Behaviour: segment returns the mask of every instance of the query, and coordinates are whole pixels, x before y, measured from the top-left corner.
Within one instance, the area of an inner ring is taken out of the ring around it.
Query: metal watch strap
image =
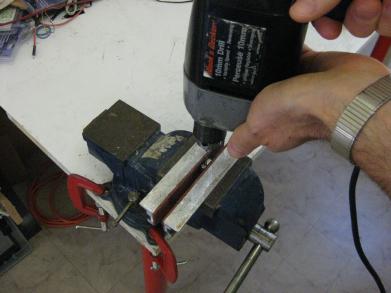
[[[366,89],[360,94],[347,106],[337,123],[336,128],[332,135],[331,141],[331,145],[334,150],[348,160],[352,161],[352,149],[360,133],[369,120],[377,111],[381,107],[391,100],[391,76],[386,76],[373,84]]]

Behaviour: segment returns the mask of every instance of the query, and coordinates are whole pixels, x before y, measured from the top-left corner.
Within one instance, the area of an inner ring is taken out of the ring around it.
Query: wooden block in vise
[[[0,204],[9,215],[10,218],[18,225],[22,224],[23,220],[23,219],[15,207],[4,194],[0,192]]]

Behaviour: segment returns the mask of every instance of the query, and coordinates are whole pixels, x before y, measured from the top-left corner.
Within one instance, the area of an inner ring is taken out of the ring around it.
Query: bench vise
[[[196,176],[202,173],[206,163],[211,160],[207,151],[197,145],[191,133],[184,131],[175,131],[168,134],[163,134],[158,123],[119,100],[115,105],[101,114],[84,129],[83,136],[87,143],[90,153],[108,166],[114,175],[109,192],[105,197],[110,198],[119,214],[129,202],[129,194],[137,194],[138,202],[142,203],[145,198],[169,172],[187,154],[189,158],[187,166],[178,166],[190,169],[191,173],[192,164],[200,166],[197,174],[182,174]],[[248,157],[234,162],[232,168],[216,184],[200,207],[196,209],[187,224],[198,229],[204,229],[235,249],[240,250],[247,240],[250,233],[264,210],[264,198],[262,186],[258,177],[251,167],[251,161]],[[176,200],[171,198],[171,202],[159,207],[164,215],[159,215],[157,219],[152,219],[144,207],[137,204],[132,206],[125,215],[123,219],[128,225],[145,233],[154,225],[166,230],[166,233],[180,232],[163,225],[164,219],[177,205],[177,201],[187,192],[186,185],[178,187],[179,191]],[[175,186],[181,184],[179,180],[172,182]],[[155,198],[149,198],[152,203],[157,203]],[[166,197],[163,201],[169,201]]]
[[[253,161],[249,158],[238,160],[231,158],[223,146],[213,150],[199,145],[190,131],[176,131],[166,134],[162,133],[160,124],[123,102],[119,101],[99,115],[84,129],[83,134],[90,153],[109,167],[113,174],[113,180],[107,186],[107,192],[102,194],[103,198],[112,202],[122,221],[134,229],[143,232],[146,242],[151,245],[157,244],[150,233],[151,229],[158,231],[167,241],[181,231],[186,224],[197,229],[204,229],[234,249],[241,250],[245,243],[250,240],[258,246],[257,254],[264,249],[269,250],[276,237],[273,233],[269,233],[262,228],[257,223],[264,210],[264,196],[261,182],[251,166]],[[252,257],[253,264],[256,258]],[[251,265],[244,269],[250,269]],[[244,278],[240,278],[239,284]]]

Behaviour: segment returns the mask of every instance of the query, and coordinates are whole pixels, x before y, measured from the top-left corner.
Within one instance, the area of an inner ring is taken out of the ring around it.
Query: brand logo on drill
[[[212,77],[214,73],[214,61],[216,45],[217,33],[217,25],[215,21],[213,20],[212,19],[209,35],[208,47],[209,51],[208,54],[208,61],[206,67],[206,71],[208,74],[208,75]]]

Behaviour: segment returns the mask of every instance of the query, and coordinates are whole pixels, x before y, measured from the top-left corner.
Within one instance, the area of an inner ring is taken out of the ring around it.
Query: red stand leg
[[[155,257],[144,247],[142,247],[143,260],[144,264],[144,273],[145,293],[165,293],[167,289],[167,281],[160,267],[159,268],[157,257]]]
[[[168,283],[175,283],[178,275],[176,259],[174,254],[170,247],[165,240],[161,235],[156,229],[151,229],[150,234],[151,238],[155,241],[161,252],[158,256],[153,256],[144,246],[142,249],[144,267],[145,293],[165,293],[167,289]]]

